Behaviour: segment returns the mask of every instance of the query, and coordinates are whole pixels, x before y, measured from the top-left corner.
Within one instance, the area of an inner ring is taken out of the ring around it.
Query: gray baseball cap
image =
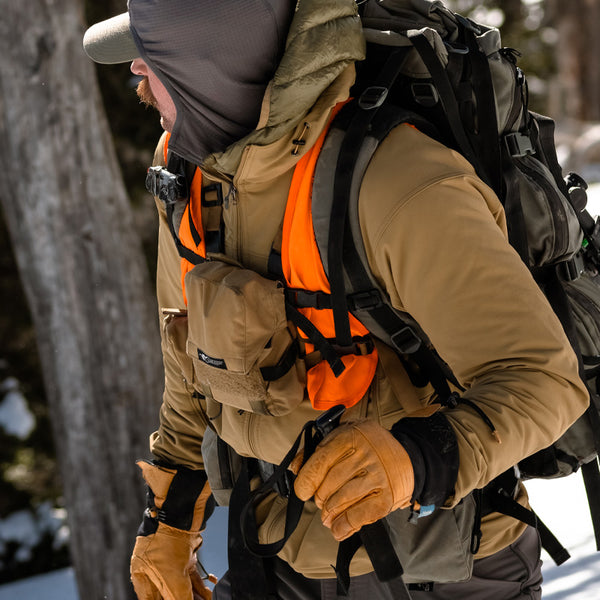
[[[113,64],[129,62],[141,55],[135,43],[130,27],[129,13],[127,12],[95,24],[86,31],[83,40],[83,46],[86,53],[94,62],[105,64]]]

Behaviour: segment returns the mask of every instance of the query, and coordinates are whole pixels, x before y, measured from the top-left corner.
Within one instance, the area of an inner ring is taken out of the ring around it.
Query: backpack
[[[367,43],[367,60],[357,66],[357,82],[352,92],[354,99],[335,120],[317,167],[313,191],[317,242],[329,277],[336,327],[336,343],[342,346],[349,344],[348,310],[408,362],[416,363],[421,377],[425,374],[440,398],[455,399],[448,382],[459,385],[450,370],[431,346],[426,334],[410,316],[396,310],[370,273],[358,223],[357,210],[359,187],[370,158],[390,130],[402,123],[409,123],[431,137],[460,152],[473,165],[479,177],[495,191],[505,208],[510,242],[527,265],[558,316],[580,360],[580,373],[590,392],[590,408],[556,443],[521,462],[482,493],[484,505],[537,526],[544,546],[559,565],[569,556],[534,513],[523,509],[505,492],[507,478],[563,477],[581,469],[585,482],[597,544],[600,551],[600,474],[598,466],[600,434],[600,226],[585,209],[585,181],[573,172],[564,179],[556,155],[553,120],[529,110],[525,75],[517,65],[518,51],[501,46],[499,31],[453,13],[436,0],[368,0],[359,7]]]

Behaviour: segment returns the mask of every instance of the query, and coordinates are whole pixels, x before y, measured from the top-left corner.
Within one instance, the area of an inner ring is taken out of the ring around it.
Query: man
[[[327,293],[327,282],[303,202],[309,197],[315,161],[332,115],[348,98],[355,76],[355,62],[364,58],[364,39],[354,0],[129,0],[128,13],[89,28],[83,44],[92,59],[107,63],[132,61],[132,72],[143,77],[141,99],[157,107],[170,138],[162,137],[154,164],[177,166],[177,156],[200,168],[189,175],[191,201],[157,199],[160,221],[157,290],[162,315],[165,389],[159,430],[150,437],[155,462],[140,464],[149,489],[149,503],[132,558],[132,579],[139,599],[210,597],[196,570],[195,557],[211,493],[204,470],[209,471],[213,494],[222,498],[214,456],[201,441],[214,431],[240,456],[260,459],[260,465],[279,465],[306,424],[335,403],[347,406],[340,424],[301,467],[296,460],[295,493],[305,502],[299,523],[276,558],[264,561],[267,589],[277,598],[335,598],[337,544],[373,522],[402,513],[418,514],[419,540],[407,556],[436,560],[425,576],[404,564],[409,581],[443,581],[431,592],[413,590],[412,598],[500,599],[541,598],[540,548],[536,531],[513,519],[492,513],[483,517],[481,543],[470,580],[469,572],[447,569],[465,541],[436,534],[434,524],[456,516],[455,529],[473,490],[480,489],[520,460],[553,442],[587,407],[587,394],[577,373],[577,361],[550,306],[507,241],[504,212],[494,193],[478,179],[468,161],[411,127],[401,124],[385,138],[368,166],[361,189],[359,217],[370,268],[396,308],[412,314],[466,389],[460,401],[441,410],[431,386],[416,387],[394,353],[379,342],[342,357],[338,372],[311,347],[314,340],[290,326],[280,311],[281,284],[273,284],[273,256],[281,256],[280,278],[288,287]],[[393,589],[376,578],[371,560],[362,547],[350,564],[349,598],[393,598]],[[287,500],[281,490],[262,499],[256,514],[260,542],[271,543],[282,537]],[[232,569],[213,590],[215,599],[243,596],[245,584]],[[298,309],[326,337],[331,337],[332,314],[303,306]],[[283,375],[269,379],[263,369],[276,367],[298,346]],[[351,334],[362,340],[367,330],[351,319]],[[520,503],[527,503],[523,488],[513,491]]]

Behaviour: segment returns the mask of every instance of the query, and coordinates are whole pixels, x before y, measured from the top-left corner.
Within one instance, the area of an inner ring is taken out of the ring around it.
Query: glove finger
[[[354,430],[350,427],[344,426],[336,430],[321,443],[299,471],[295,480],[294,487],[297,496],[302,500],[309,500],[320,486],[330,470],[336,465],[354,453]]]
[[[163,600],[163,598],[156,586],[152,583],[151,579],[142,573],[138,572],[139,573],[132,574],[131,578],[134,588],[138,600]]]
[[[362,472],[339,488],[337,491],[333,491],[323,500],[321,508],[322,512],[322,521],[327,527],[331,527],[332,521],[349,508],[364,501],[371,496],[379,496],[379,502],[383,503],[385,494],[389,499],[390,493],[386,494],[379,484],[370,477],[364,472]],[[391,502],[387,501],[388,511],[391,507]],[[319,495],[321,490],[317,490],[317,495]]]
[[[372,495],[353,505],[338,515],[331,523],[330,528],[334,537],[337,541],[341,541],[359,530],[365,525],[376,522],[389,514],[389,503],[381,501],[381,495]]]

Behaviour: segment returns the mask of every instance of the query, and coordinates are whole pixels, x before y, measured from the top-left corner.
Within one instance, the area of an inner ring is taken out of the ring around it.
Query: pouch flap
[[[279,282],[266,279],[255,272],[216,261],[210,261],[198,265],[185,276],[185,283],[188,300],[188,323],[189,327],[187,351],[192,357],[212,367],[228,370],[233,373],[247,374],[256,362],[269,343],[275,332],[287,326],[283,288]]]

